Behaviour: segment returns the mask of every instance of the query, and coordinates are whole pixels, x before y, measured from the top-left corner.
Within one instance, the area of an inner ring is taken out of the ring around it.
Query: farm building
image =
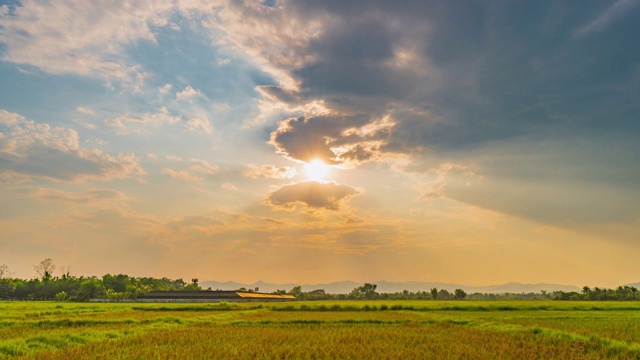
[[[295,296],[280,294],[271,294],[255,292],[235,291],[225,291],[219,290],[215,291],[208,290],[204,291],[153,291],[145,294],[138,297],[137,301],[144,302],[231,302],[264,301],[290,301],[295,300]]]

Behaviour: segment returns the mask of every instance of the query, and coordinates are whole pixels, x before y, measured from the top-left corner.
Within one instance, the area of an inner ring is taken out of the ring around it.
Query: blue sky
[[[109,273],[243,281],[300,282],[403,280],[444,281],[478,285],[512,281],[614,286],[637,281],[640,226],[640,44],[633,35],[640,32],[640,0],[499,2],[406,1],[297,1],[92,1],[0,1],[0,215],[0,260],[18,276],[33,277],[32,265],[47,257],[85,276]]]

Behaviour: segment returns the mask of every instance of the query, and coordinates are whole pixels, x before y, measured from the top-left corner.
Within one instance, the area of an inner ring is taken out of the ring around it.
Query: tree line
[[[192,279],[189,284],[182,279],[143,277],[133,277],[122,274],[113,275],[107,274],[100,277],[71,276],[69,268],[62,267],[59,276],[55,276],[54,271],[58,268],[51,259],[45,259],[33,267],[38,277],[29,280],[14,278],[7,265],[0,265],[0,299],[21,300],[56,300],[87,301],[92,298],[110,299],[114,300],[133,299],[151,291],[202,291],[197,279]],[[300,286],[296,286],[290,290],[276,290],[275,294],[290,294],[301,300],[470,300],[532,300],[536,299],[563,300],[638,300],[638,289],[632,286],[620,286],[615,289],[583,287],[581,292],[567,292],[561,291],[533,293],[505,293],[501,294],[487,293],[477,293],[467,294],[463,289],[455,289],[452,293],[445,289],[432,288],[427,291],[419,291],[413,292],[406,290],[394,293],[378,293],[376,284],[366,283],[355,288],[349,294],[330,294],[321,289],[304,292]],[[235,290],[248,291],[244,288]]]
[[[181,279],[174,280],[165,277],[161,278],[145,277],[132,277],[122,274],[113,275],[107,274],[100,277],[92,276],[88,277],[71,275],[69,269],[62,268],[61,276],[54,276],[54,271],[58,268],[51,259],[46,259],[33,267],[38,277],[27,280],[12,277],[7,265],[0,265],[0,299],[23,300],[58,300],[87,301],[92,298],[101,298],[117,300],[124,299],[132,299],[151,291],[197,291],[202,290],[198,283],[197,279],[192,279],[192,283],[187,283]]]

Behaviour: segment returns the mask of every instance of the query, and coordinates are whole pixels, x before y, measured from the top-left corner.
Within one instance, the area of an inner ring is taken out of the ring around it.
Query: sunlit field
[[[168,358],[301,359],[345,358],[353,359],[448,358],[483,359],[640,359],[640,302],[476,301],[355,301],[321,302],[215,304],[68,303],[60,302],[0,302],[0,358],[73,359],[162,359]]]

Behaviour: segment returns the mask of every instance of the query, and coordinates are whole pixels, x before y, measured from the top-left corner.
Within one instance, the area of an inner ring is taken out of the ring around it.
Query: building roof
[[[295,300],[295,297],[291,295],[281,294],[271,294],[255,292],[233,291],[226,291],[218,290],[214,291],[210,290],[205,290],[203,291],[152,291],[140,296],[141,299],[199,299],[222,300]]]
[[[282,294],[270,294],[251,292],[236,292],[239,296],[243,298],[258,299],[294,299],[296,298],[292,295]]]

